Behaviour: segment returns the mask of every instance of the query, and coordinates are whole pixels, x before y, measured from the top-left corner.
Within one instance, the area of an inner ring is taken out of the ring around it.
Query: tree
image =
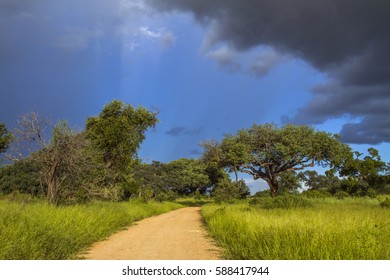
[[[244,180],[240,180],[239,183],[233,182],[228,178],[227,178],[220,180],[215,186],[212,191],[211,195],[213,196],[216,201],[227,201],[233,199],[243,199],[249,196],[250,195],[250,191],[246,184]]]
[[[298,175],[294,172],[285,172],[278,176],[279,190],[280,192],[289,193],[294,193],[298,191],[301,187],[300,181]]]
[[[162,163],[154,160],[151,164],[140,163],[133,167],[134,177],[132,184],[130,184],[129,193],[134,194],[138,193],[138,196],[144,197],[146,192],[150,198],[155,198],[175,194],[175,196],[179,196],[188,195],[196,193],[204,194],[210,185],[210,181],[207,173],[206,172],[206,165],[199,160],[182,158],[168,163]]]
[[[13,157],[16,164],[22,161],[38,170],[41,183],[46,186],[46,196],[49,203],[53,204],[57,204],[64,191],[69,189],[74,186],[79,177],[86,173],[86,166],[90,166],[93,162],[86,152],[90,144],[82,133],[72,131],[68,124],[63,121],[58,122],[56,126],[50,127],[51,120],[35,112],[21,116],[18,122],[18,127],[15,131],[15,135],[18,149]],[[49,133],[51,130],[51,138]],[[29,153],[25,154],[26,150]]]
[[[358,152],[354,152],[355,157],[351,157],[345,162],[340,171],[340,176],[352,176],[359,179],[370,183],[370,181],[375,181],[376,178],[387,171],[387,167],[386,163],[382,161],[378,151],[372,147],[368,149],[368,155],[361,159],[360,158],[363,154]]]
[[[204,150],[202,161],[208,165],[207,169],[210,174],[212,179],[216,177],[216,180],[212,180],[217,184],[221,182],[223,186],[229,185],[225,182],[230,181],[230,180],[226,178],[226,173],[219,170],[224,167],[228,173],[234,173],[235,179],[235,185],[238,192],[243,188],[246,188],[243,184],[243,180],[239,180],[238,175],[239,170],[241,165],[245,163],[248,158],[249,160],[249,151],[244,143],[237,142],[235,138],[230,135],[226,135],[221,144],[219,144],[214,140],[210,141],[206,141],[201,144]]]
[[[136,109],[129,105],[127,105],[120,101],[115,100],[105,106],[98,117],[91,117],[86,120],[86,134],[96,148],[102,152],[104,161],[106,168],[119,173],[124,172],[131,164],[137,156],[137,152],[141,144],[145,138],[145,133],[148,128],[153,127],[158,121],[156,112],[151,112],[144,108],[140,107]]]
[[[192,194],[198,192],[203,194],[210,185],[210,181],[206,171],[207,166],[199,160],[182,158],[178,160],[170,162],[168,166],[169,167],[168,178],[171,178],[169,183],[174,191],[181,195],[185,195]]]
[[[322,190],[338,189],[340,186],[340,179],[332,174],[332,172],[329,172],[324,175],[319,175],[316,171],[312,170],[308,170],[298,174],[299,179],[304,182],[305,186],[310,190],[317,190],[324,189]]]
[[[8,148],[13,138],[11,134],[7,129],[5,125],[2,123],[0,123],[0,153],[1,153],[5,152]]]
[[[4,165],[0,167],[0,192],[6,194],[14,192],[24,193],[36,196],[37,195],[44,195],[45,191],[42,184],[41,185],[39,176],[40,170],[39,166],[34,162],[28,159],[18,161],[13,164]]]
[[[51,142],[43,149],[32,155],[33,159],[40,163],[41,167],[41,176],[47,187],[47,199],[49,203],[56,204],[61,196],[60,192],[72,186],[66,182],[76,181],[74,179],[82,174],[86,165],[90,163],[84,152],[87,148],[88,144],[82,133],[73,132],[66,122],[59,122],[54,128]]]
[[[239,130],[235,135],[225,137],[218,146],[222,152],[223,157],[228,158],[223,151],[224,142],[229,141],[229,146],[234,145],[237,150],[234,154],[238,156],[235,162],[240,172],[250,174],[256,180],[261,178],[267,182],[273,195],[277,194],[280,188],[280,183],[282,175],[286,172],[293,172],[317,165],[324,167],[336,168],[342,164],[350,153],[350,148],[345,144],[341,143],[338,136],[319,131],[315,131],[312,127],[304,126],[287,125],[281,128],[271,124],[265,124],[263,125],[253,125],[252,128]],[[221,163],[226,166],[228,164],[221,159]]]

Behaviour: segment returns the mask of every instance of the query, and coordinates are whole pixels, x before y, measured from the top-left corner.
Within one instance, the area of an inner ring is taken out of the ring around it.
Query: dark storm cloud
[[[202,128],[190,129],[180,126],[176,126],[178,127],[173,127],[164,133],[170,136],[177,137],[185,135],[199,135],[199,134],[202,130]]]
[[[10,15],[22,13],[27,11],[33,6],[37,3],[43,0],[0,0],[0,14],[6,14]]]
[[[187,0],[145,0],[160,10],[191,12],[199,22],[210,27],[204,46],[211,47],[224,42],[237,51],[246,51],[259,46],[271,46],[278,52],[288,54],[304,60],[328,76],[330,82],[314,89],[312,101],[299,110],[296,116],[291,118],[290,122],[303,123],[320,123],[331,118],[343,116],[359,117],[362,121],[356,124],[346,124],[341,132],[344,140],[353,143],[371,143],[390,142],[390,124],[382,121],[379,125],[377,121],[390,119],[390,110],[385,109],[390,103],[390,36],[389,32],[390,20],[390,2],[385,0],[315,0],[249,0],[245,1],[229,0]]]

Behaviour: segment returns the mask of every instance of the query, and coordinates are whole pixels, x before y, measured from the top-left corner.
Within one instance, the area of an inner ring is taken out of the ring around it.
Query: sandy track
[[[202,222],[200,207],[188,207],[169,212],[161,215],[148,218],[138,222],[126,230],[118,232],[102,242],[95,243],[87,253],[83,255],[86,259],[102,260],[165,260],[216,260],[221,258],[221,251],[207,235]]]

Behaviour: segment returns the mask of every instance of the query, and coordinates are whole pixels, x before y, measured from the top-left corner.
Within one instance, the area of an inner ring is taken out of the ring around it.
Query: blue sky
[[[363,151],[372,146],[376,147],[385,161],[390,161],[390,120],[387,106],[390,102],[388,56],[389,35],[383,31],[371,32],[390,17],[377,13],[390,7],[380,7],[381,1],[365,2],[351,14],[347,1],[328,1],[325,8],[323,0],[314,5],[303,5],[307,0],[297,1],[293,9],[288,9],[288,1],[249,1],[245,5],[238,1],[115,0],[111,1],[89,0],[56,2],[45,0],[24,1],[2,0],[0,4],[0,120],[12,129],[18,116],[34,109],[49,115],[55,120],[66,119],[75,127],[83,128],[86,117],[98,114],[102,107],[113,99],[159,111],[160,122],[155,129],[148,132],[139,154],[145,161],[157,160],[166,162],[183,157],[199,157],[201,150],[199,145],[203,140],[219,139],[226,133],[233,133],[239,129],[266,122],[308,124],[329,132],[338,133],[357,150]],[[365,10],[373,12],[360,20]],[[293,13],[305,19],[303,23]]]

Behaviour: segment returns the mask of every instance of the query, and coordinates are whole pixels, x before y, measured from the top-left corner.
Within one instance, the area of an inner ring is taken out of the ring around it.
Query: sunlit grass
[[[144,203],[140,202],[131,203],[127,202],[118,203],[102,202],[93,202],[83,205],[63,206],[55,207],[42,202],[36,202],[25,205],[24,204],[0,200],[0,259],[69,259],[76,258],[78,253],[85,249],[94,242],[106,238],[111,234],[132,224],[134,221],[182,207],[179,203],[167,202],[161,203],[155,202]]]
[[[329,199],[320,201],[313,201],[314,206],[309,208],[279,209],[268,210],[250,206],[245,203],[219,205],[215,204],[203,206],[202,211],[209,229],[211,233],[225,249],[227,259],[295,259],[299,260],[330,259],[342,260],[379,259],[390,259],[390,210],[379,206],[379,201],[372,199],[351,199],[343,200]]]

